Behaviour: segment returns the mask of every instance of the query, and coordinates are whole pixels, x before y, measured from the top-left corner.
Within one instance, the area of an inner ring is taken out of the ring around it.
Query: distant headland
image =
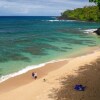
[[[75,20],[88,21],[89,21],[93,22],[91,21],[96,22],[100,22],[100,11],[98,7],[96,6],[86,6],[82,8],[77,8],[73,10],[67,10],[63,12],[62,12],[60,17],[58,17],[58,19],[63,20],[63,19],[66,20],[66,19]]]

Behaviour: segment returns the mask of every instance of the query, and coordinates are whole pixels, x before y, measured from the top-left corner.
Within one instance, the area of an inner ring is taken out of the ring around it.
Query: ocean
[[[10,16],[6,17],[2,16],[1,18],[0,16],[0,82],[1,82],[9,78],[26,72],[29,70],[39,67],[43,66],[48,63],[56,61],[62,59],[67,59],[73,56],[73,55],[77,55],[83,53],[86,48],[97,47],[95,46],[100,47],[100,37],[97,36],[92,34],[91,32],[97,28],[100,27],[100,23],[93,22],[89,22],[70,20],[59,20],[54,16]]]

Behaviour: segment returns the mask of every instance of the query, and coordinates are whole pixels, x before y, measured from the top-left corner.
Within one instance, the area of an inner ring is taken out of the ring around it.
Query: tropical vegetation
[[[68,10],[64,11],[61,15],[62,16],[58,18],[62,19],[69,19],[76,20],[89,21],[96,21],[100,22],[100,11],[98,7],[99,6],[86,6],[83,8],[77,8],[73,10]]]
[[[96,3],[99,8],[100,11],[100,0],[89,0],[89,2],[93,2]]]

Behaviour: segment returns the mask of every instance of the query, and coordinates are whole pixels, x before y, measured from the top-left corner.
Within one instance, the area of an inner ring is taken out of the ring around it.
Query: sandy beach
[[[95,52],[84,55],[77,57],[71,58],[67,60],[57,62],[53,63],[50,63],[43,67],[32,70],[24,74],[17,76],[6,81],[1,83],[0,86],[0,100],[75,100],[70,98],[64,99],[56,99],[56,98],[52,96],[52,95],[57,92],[52,91],[54,90],[52,89],[57,90],[61,89],[62,85],[61,80],[66,77],[67,79],[70,76],[74,76],[76,77],[79,75],[78,70],[82,70],[83,66],[90,65],[94,62],[96,62],[97,59],[100,58],[100,50],[95,51]],[[33,71],[38,73],[38,77],[35,81],[32,77],[31,74]],[[81,81],[80,81],[76,78],[79,81],[76,82],[82,83],[83,80],[84,85],[86,85],[85,82],[87,82],[83,79],[85,78],[81,78]],[[74,99],[77,100],[87,100],[83,98],[84,99]],[[67,96],[71,97],[70,91],[68,96],[67,94]],[[77,83],[75,83],[73,82],[72,86]],[[66,88],[66,91],[68,91],[69,88]],[[64,83],[62,84],[67,84],[67,81]],[[73,88],[74,87],[71,87],[72,88],[71,94],[73,90]],[[89,77],[94,77],[92,76],[86,76]],[[78,95],[76,93],[75,96],[74,97]],[[95,79],[95,83],[97,83],[96,81]],[[92,99],[90,100],[94,100],[96,99]],[[82,94],[77,93],[80,95]],[[93,67],[92,70],[94,70]],[[87,80],[88,82],[88,77]],[[70,77],[69,79],[71,79]],[[45,82],[44,80],[45,78]],[[72,82],[71,80],[70,82]],[[75,93],[77,92],[73,92]],[[91,72],[92,74],[92,71]]]

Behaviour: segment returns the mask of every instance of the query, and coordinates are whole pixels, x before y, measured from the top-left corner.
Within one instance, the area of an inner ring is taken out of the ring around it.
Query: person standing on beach
[[[35,71],[34,76],[34,78],[37,79],[37,73]]]
[[[32,72],[32,76],[34,79],[34,74],[36,73]]]

